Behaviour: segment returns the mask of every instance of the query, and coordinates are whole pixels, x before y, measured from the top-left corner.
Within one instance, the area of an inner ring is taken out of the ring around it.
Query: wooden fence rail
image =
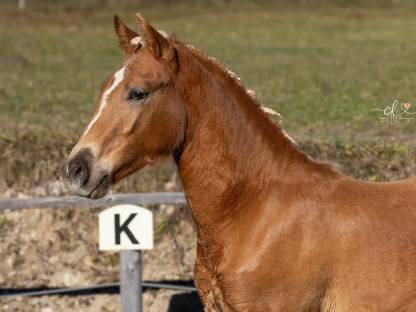
[[[32,208],[96,208],[110,206],[120,204],[158,205],[160,204],[173,205],[177,205],[186,204],[186,200],[184,194],[180,192],[156,192],[152,193],[137,193],[115,194],[111,194],[99,199],[95,200],[74,196],[52,197],[4,198],[0,197],[0,210],[12,210]]]

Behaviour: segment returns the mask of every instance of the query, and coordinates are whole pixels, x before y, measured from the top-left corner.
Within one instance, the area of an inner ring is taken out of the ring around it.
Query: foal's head
[[[124,56],[124,60],[119,68],[105,80],[102,86],[94,116],[71,153],[66,168],[66,174],[71,190],[78,195],[96,198],[104,196],[108,190],[109,186],[153,161],[157,157],[172,153],[182,141],[185,132],[186,120],[185,109],[179,95],[174,86],[176,74],[178,69],[177,54],[174,44],[151,26],[141,15],[137,15],[138,22],[141,30],[139,34],[125,26],[117,16],[114,20],[115,30],[119,40],[119,44]]]

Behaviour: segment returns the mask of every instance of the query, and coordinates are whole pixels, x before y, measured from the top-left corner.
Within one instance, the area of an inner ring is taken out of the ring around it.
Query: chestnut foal
[[[124,57],[121,67],[104,82],[95,116],[70,154],[67,169],[67,177],[73,191],[82,196],[97,198],[105,195],[109,186],[162,156],[173,154],[197,229],[197,257],[195,267],[195,282],[207,311],[416,311],[416,179],[387,183],[369,183],[344,176],[327,165],[315,161],[304,155],[268,117],[240,82],[215,60],[172,38],[167,38],[154,29],[141,15],[136,15],[141,29],[140,35],[128,28],[116,16],[115,28]]]

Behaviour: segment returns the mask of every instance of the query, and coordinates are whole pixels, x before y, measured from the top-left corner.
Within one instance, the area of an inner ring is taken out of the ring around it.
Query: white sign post
[[[153,249],[153,215],[151,211],[142,207],[131,205],[119,205],[105,210],[99,214],[99,250],[120,250],[120,287],[122,312],[142,312],[142,300],[141,257],[140,250],[149,249]]]

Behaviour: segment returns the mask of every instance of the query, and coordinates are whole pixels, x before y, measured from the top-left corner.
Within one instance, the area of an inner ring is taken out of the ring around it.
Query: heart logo
[[[409,110],[412,106],[412,104],[408,102],[406,103],[404,103],[403,106],[404,109]]]

